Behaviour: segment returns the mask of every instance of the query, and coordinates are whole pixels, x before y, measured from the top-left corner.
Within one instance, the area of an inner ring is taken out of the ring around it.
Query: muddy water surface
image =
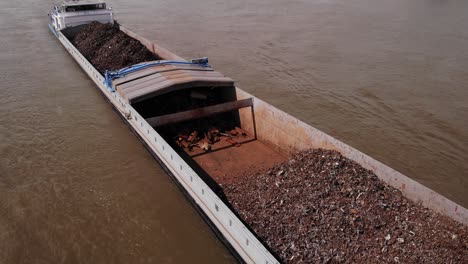
[[[47,14],[51,1],[25,1],[0,3],[0,29],[2,33],[0,40],[0,219],[0,263],[230,263],[234,260],[178,189],[121,120],[74,61],[47,28]]]
[[[216,69],[237,80],[240,87],[357,148],[467,207],[468,205],[468,88],[468,1],[307,0],[300,1],[254,0],[226,1],[215,0],[131,1],[113,0],[112,4],[121,23],[150,39],[155,40],[184,57],[209,56]],[[113,262],[130,263],[231,262],[232,258],[136,138],[119,119],[83,72],[47,30],[45,18],[52,1],[0,2],[0,63],[0,261],[7,263],[84,263]]]

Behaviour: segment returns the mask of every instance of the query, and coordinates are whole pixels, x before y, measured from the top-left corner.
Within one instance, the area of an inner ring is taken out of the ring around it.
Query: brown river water
[[[311,0],[307,1],[251,0],[228,1],[214,0],[133,1],[113,0],[112,5],[120,23],[186,58],[208,56],[216,69],[235,79],[241,88],[370,155],[466,207],[468,203],[468,1],[406,0],[385,1],[381,0]],[[228,263],[234,260],[178,189],[98,92],[93,84],[48,30],[46,16],[53,2],[25,0],[0,3],[0,186],[0,263]]]

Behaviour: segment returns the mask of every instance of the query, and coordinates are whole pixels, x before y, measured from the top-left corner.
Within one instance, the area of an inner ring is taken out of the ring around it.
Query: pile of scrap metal
[[[206,152],[212,150],[212,146],[219,142],[223,140],[227,142],[233,146],[240,147],[242,144],[235,140],[242,137],[245,138],[249,135],[245,130],[237,126],[233,129],[222,132],[217,128],[213,127],[205,131],[199,131],[195,130],[183,132],[178,134],[175,139],[176,143],[182,148],[187,149],[192,152],[196,146],[198,148]]]

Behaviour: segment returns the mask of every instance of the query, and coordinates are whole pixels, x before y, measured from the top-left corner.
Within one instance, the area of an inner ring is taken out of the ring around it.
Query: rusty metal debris
[[[247,132],[241,128],[237,127],[231,130],[227,130],[222,132],[217,127],[212,127],[204,131],[200,131],[194,130],[187,135],[186,133],[179,133],[175,138],[176,143],[183,148],[187,148],[190,152],[195,147],[199,148],[206,152],[212,150],[213,146],[217,143],[222,139],[227,142],[234,146],[239,147],[242,145],[234,139],[237,138],[241,135],[244,137],[248,136]]]
[[[317,149],[297,153],[287,162],[278,165],[266,171],[252,171],[244,177],[222,186],[227,199],[240,216],[269,247],[286,263],[396,263],[468,263],[468,227],[451,220],[407,199],[396,189],[383,183],[374,173],[364,168],[335,151]]]
[[[197,141],[198,141],[197,135],[198,137],[198,133],[197,131],[193,131],[187,139],[188,142],[193,143]]]

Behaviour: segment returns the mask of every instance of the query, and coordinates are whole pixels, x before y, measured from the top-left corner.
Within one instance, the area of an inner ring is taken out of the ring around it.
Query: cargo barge
[[[249,168],[266,169],[287,159],[291,154],[301,150],[316,148],[335,150],[369,170],[373,171],[382,181],[401,191],[404,196],[423,205],[464,225],[468,225],[468,210],[359,151],[295,118],[235,86],[235,81],[213,70],[206,58],[188,61],[125,28],[114,21],[111,9],[102,1],[65,1],[49,14],[49,28],[71,55],[94,82],[105,97],[152,154],[173,178],[221,238],[245,263],[278,263],[278,258],[262,243],[245,223],[235,214],[227,203],[220,186],[241,175]],[[85,25],[96,22],[112,24],[122,33],[138,41],[159,59],[140,63],[119,69],[97,69],[77,48],[71,41]]]

